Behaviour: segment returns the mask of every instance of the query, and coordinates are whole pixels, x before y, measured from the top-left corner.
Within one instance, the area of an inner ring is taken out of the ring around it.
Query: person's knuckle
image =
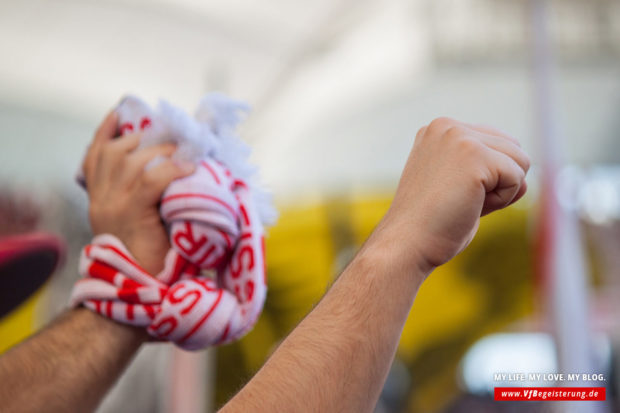
[[[471,166],[472,172],[474,178],[476,183],[481,182],[487,182],[492,179],[492,174],[491,170],[488,166],[479,163],[475,163],[475,164]]]
[[[426,133],[427,127],[428,126],[423,126],[417,131],[416,136],[416,140],[421,139],[423,138]]]
[[[457,153],[464,157],[471,158],[479,158],[482,154],[483,148],[481,143],[475,139],[467,136],[458,131],[453,131],[450,142],[454,143]]]
[[[524,169],[526,172],[529,171],[529,170],[531,166],[531,160],[529,156],[527,154],[523,153],[523,163]]]
[[[448,138],[452,140],[460,140],[464,139],[467,135],[467,130],[465,127],[458,125],[453,125],[455,126],[451,126],[446,130],[445,135]]]
[[[454,120],[451,119],[447,117],[439,117],[433,120],[432,120],[428,126],[428,128],[431,132],[435,132],[443,130],[449,127],[454,124]]]
[[[511,142],[517,146],[520,147],[521,145],[518,139],[513,136],[499,130],[496,130],[496,134],[501,137]]]
[[[523,168],[519,167],[517,168],[516,169],[517,175],[519,183],[524,179],[525,179],[526,173],[526,172]]]
[[[507,139],[517,146],[517,147],[521,148],[521,144],[519,140],[518,139],[513,137],[509,135],[505,135]]]

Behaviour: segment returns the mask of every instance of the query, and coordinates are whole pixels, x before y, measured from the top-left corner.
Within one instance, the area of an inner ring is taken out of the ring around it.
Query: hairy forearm
[[[117,323],[83,308],[78,308],[67,311],[38,333],[0,357],[0,412],[89,412],[93,411],[127,366],[141,345],[149,339],[145,330]],[[127,246],[144,268],[155,275],[163,266],[163,253],[148,243],[128,242]]]
[[[344,272],[319,304],[286,339],[256,376],[223,408],[222,412],[253,411],[315,411],[319,412],[344,411],[364,412],[373,410],[393,359],[401,332],[417,291],[427,271],[406,265],[394,246],[398,240],[377,235],[372,238]]]
[[[81,308],[67,311],[49,326],[37,334],[0,357],[0,410],[4,412],[89,412],[94,410],[107,391],[120,375],[146,337],[143,331],[115,323],[85,309]]]

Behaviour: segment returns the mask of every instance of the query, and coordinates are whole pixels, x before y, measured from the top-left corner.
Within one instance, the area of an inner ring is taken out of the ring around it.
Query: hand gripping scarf
[[[160,214],[169,231],[171,248],[166,257],[163,271],[155,275],[147,273],[136,261],[119,239],[109,234],[98,235],[82,250],[79,268],[82,277],[72,291],[71,306],[80,304],[106,317],[122,323],[143,327],[157,340],[171,341],[184,349],[195,350],[236,340],[252,328],[261,312],[266,294],[266,275],[263,225],[275,221],[275,214],[268,197],[253,180],[254,170],[247,164],[248,148],[232,132],[238,121],[238,112],[246,109],[245,105],[213,93],[203,99],[194,119],[163,101],[155,111],[135,97],[125,98],[117,109],[121,134],[142,130],[141,147],[169,141],[177,142],[177,151],[173,157],[194,161],[198,165],[193,175],[171,182],[161,199]],[[147,168],[161,161],[156,159]]]

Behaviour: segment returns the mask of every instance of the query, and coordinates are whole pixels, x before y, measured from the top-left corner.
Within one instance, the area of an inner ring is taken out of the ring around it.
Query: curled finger
[[[194,172],[196,167],[193,163],[185,161],[181,162],[172,160],[168,158],[164,160],[152,168],[144,172],[140,181],[140,189],[145,190],[146,201],[150,203],[155,203],[160,199],[164,191],[172,181],[189,175]]]
[[[521,188],[525,177],[525,173],[521,167],[510,157],[503,153],[489,149],[487,152],[486,163],[489,174],[483,183],[485,187],[486,194],[481,213],[481,215],[485,215],[496,210],[501,209],[515,202],[522,190]]]

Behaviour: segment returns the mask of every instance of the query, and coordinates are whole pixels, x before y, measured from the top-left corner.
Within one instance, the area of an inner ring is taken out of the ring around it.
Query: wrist
[[[381,222],[367,241],[360,252],[360,258],[373,262],[382,263],[391,267],[398,273],[420,284],[425,280],[435,267],[426,260],[420,251],[413,239],[416,235],[415,231],[402,231],[403,226],[394,226],[384,220]]]
[[[89,310],[83,307],[72,309],[65,317],[74,317],[81,321],[81,324],[87,325],[94,330],[102,333],[107,337],[124,343],[131,344],[131,347],[138,347],[149,340],[149,336],[145,329],[119,323]]]
[[[169,249],[169,244],[161,245],[163,243],[154,242],[150,242],[144,239],[133,241],[127,242],[123,241],[124,244],[134,258],[141,267],[154,277],[164,268],[165,258]]]
[[[426,261],[422,259],[416,249],[409,248],[402,235],[397,232],[378,227],[368,239],[355,259],[364,266],[364,262],[375,268],[384,268],[389,269],[386,275],[391,279],[397,278],[402,279],[408,283],[413,283],[417,285],[421,285],[434,268],[429,267]]]

